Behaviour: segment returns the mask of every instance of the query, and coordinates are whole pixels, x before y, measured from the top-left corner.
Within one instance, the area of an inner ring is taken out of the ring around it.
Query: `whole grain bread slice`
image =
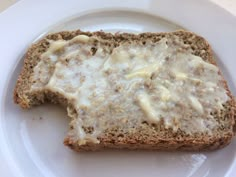
[[[173,150],[211,150],[223,147],[229,144],[234,136],[235,128],[235,102],[225,80],[224,80],[224,86],[230,99],[222,106],[224,107],[220,112],[212,113],[217,123],[217,128],[214,129],[212,134],[206,134],[201,132],[190,135],[180,130],[174,132],[170,129],[165,129],[162,125],[150,124],[144,121],[140,126],[134,127],[132,132],[124,133],[120,127],[116,126],[112,126],[106,129],[101,136],[98,137],[100,143],[87,143],[82,145],[77,142],[73,136],[69,133],[65,139],[64,144],[77,151],[88,150],[97,150],[109,148],[146,149]],[[38,92],[31,92],[30,89],[33,83],[31,79],[35,66],[40,62],[40,57],[49,47],[49,40],[55,41],[63,39],[64,40],[70,40],[78,35],[96,36],[95,44],[103,40],[104,45],[111,49],[114,48],[124,42],[132,43],[134,40],[144,44],[148,40],[155,44],[163,38],[166,37],[174,36],[178,38],[191,48],[192,54],[199,56],[206,62],[216,65],[210,46],[204,38],[190,32],[184,31],[179,31],[167,33],[150,33],[132,34],[128,33],[116,34],[106,33],[101,31],[95,32],[85,32],[78,30],[76,31],[66,31],[48,35],[39,41],[29,47],[24,59],[24,65],[16,83],[16,86],[14,92],[14,101],[23,108],[31,108],[32,106],[39,105],[45,102],[50,102],[59,104],[66,106],[73,107],[69,100],[57,93],[46,90],[42,90]],[[73,117],[70,126],[70,131],[74,131]]]

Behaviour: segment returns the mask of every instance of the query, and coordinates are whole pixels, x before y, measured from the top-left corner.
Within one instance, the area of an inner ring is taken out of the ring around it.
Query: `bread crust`
[[[137,127],[135,132],[129,134],[121,135],[117,129],[108,129],[102,136],[98,137],[101,143],[97,144],[89,143],[85,145],[78,145],[78,142],[73,140],[73,137],[67,136],[64,141],[64,144],[77,151],[91,151],[112,148],[140,149],[175,150],[191,150],[195,151],[204,150],[212,150],[224,147],[230,143],[235,133],[236,129],[235,121],[236,115],[235,113],[236,109],[235,102],[231,93],[229,90],[226,80],[223,81],[224,86],[230,99],[224,106],[225,110],[223,116],[217,115],[216,119],[221,123],[225,125],[211,135],[197,134],[190,137],[179,130],[176,134],[169,129],[163,132],[155,132],[151,126],[153,125],[142,125],[141,127]],[[14,99],[15,103],[26,109],[36,105],[42,104],[46,101],[50,101],[64,105],[69,105],[68,101],[60,95],[46,91],[42,93],[41,92],[32,95],[29,90],[32,83],[30,79],[34,68],[40,60],[40,55],[46,51],[49,46],[48,40],[58,40],[60,39],[69,40],[78,35],[83,34],[90,36],[95,36],[106,41],[106,45],[115,46],[119,45],[120,42],[132,41],[136,40],[140,41],[151,40],[155,42],[160,40],[162,38],[171,35],[176,35],[192,48],[193,54],[201,57],[206,61],[215,65],[217,65],[213,57],[212,50],[207,41],[203,38],[191,32],[183,31],[179,31],[168,33],[142,33],[137,35],[128,33],[116,34],[106,33],[101,31],[90,33],[92,32],[83,32],[78,30],[76,31],[66,31],[48,35],[30,47],[27,52],[24,58],[24,65],[18,78],[14,91]],[[223,77],[221,73],[219,74]]]

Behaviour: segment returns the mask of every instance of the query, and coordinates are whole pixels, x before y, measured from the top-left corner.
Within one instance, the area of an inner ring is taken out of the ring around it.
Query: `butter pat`
[[[73,42],[78,42],[76,41],[80,42],[85,43],[89,42],[90,37],[86,35],[79,35],[75,37],[70,41]]]
[[[125,78],[130,79],[137,77],[139,77],[150,78],[151,76],[154,72],[158,72],[158,68],[159,64],[157,63],[153,64],[152,64],[143,68],[141,68],[132,72],[129,74],[125,76]]]
[[[179,72],[175,72],[175,74],[176,78],[182,80],[186,80],[188,78],[187,74]]]
[[[112,62],[116,63],[129,62],[130,56],[128,55],[130,54],[125,51],[121,51],[117,52],[118,51],[114,52],[113,53],[111,56]]]
[[[203,108],[201,104],[196,97],[192,96],[189,96],[190,101],[191,105],[198,113],[203,114],[204,113]]]
[[[52,43],[51,44],[48,50],[46,51],[50,53],[51,53],[55,52],[64,48],[64,47],[67,43],[67,42],[63,40],[60,40]]]
[[[156,89],[160,91],[160,94],[161,100],[165,102],[169,100],[171,96],[170,92],[167,88],[162,85],[158,84],[160,85],[157,85]]]
[[[60,40],[56,41],[50,42],[50,45],[48,49],[45,53],[42,54],[42,57],[50,57],[50,55],[55,54],[53,53],[60,51],[58,50],[63,50],[65,46],[67,43],[67,42],[63,40]]]
[[[149,121],[154,122],[156,123],[160,121],[160,119],[157,114],[155,110],[152,108],[150,99],[147,94],[143,93],[142,94],[138,94],[137,99],[140,106],[142,110],[149,120]]]

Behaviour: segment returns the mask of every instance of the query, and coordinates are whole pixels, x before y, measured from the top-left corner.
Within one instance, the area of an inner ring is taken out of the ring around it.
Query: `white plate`
[[[203,36],[211,43],[219,64],[234,94],[236,93],[235,85],[236,81],[235,60],[235,54],[234,50],[236,38],[236,18],[215,5],[207,1],[181,0],[169,0],[163,1],[159,0],[123,1],[112,1],[107,0],[93,1],[87,0],[83,2],[75,0],[62,2],[57,0],[45,1],[38,1],[22,0],[0,15],[1,62],[0,71],[1,78],[0,89],[1,98],[0,123],[0,166],[1,176],[22,176],[26,177],[51,176],[90,177],[94,176],[109,177],[132,176],[138,177],[145,176],[192,177],[201,176],[232,176],[236,171],[236,143],[235,139],[227,148],[212,152],[176,152],[118,151],[113,151],[82,153],[76,153],[63,146],[62,142],[68,127],[68,120],[65,111],[57,106],[49,105],[40,106],[26,111],[19,108],[12,100],[12,93],[16,79],[22,65],[22,57],[28,45],[35,39],[46,32],[79,28],[92,31],[101,29],[112,32],[121,31],[135,32],[154,31],[171,31],[182,28],[193,31]]]

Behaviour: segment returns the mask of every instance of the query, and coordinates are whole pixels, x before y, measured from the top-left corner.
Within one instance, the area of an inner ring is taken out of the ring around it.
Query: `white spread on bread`
[[[68,115],[73,118],[77,125],[74,129],[80,145],[85,144],[88,142],[99,143],[98,137],[108,128],[117,128],[121,127],[125,131],[130,131],[133,126],[139,126],[144,122],[152,124],[164,123],[165,128],[169,128],[175,131],[180,130],[188,134],[199,132],[206,132],[210,133],[216,124],[215,120],[211,114],[218,111],[223,108],[222,106],[228,99],[222,78],[219,74],[218,68],[214,65],[204,61],[201,57],[191,54],[191,50],[181,50],[182,42],[176,38],[178,44],[173,44],[165,37],[155,44],[148,40],[145,45],[140,43],[124,43],[113,49],[110,54],[105,46],[98,43],[96,53],[92,52],[91,48],[95,47],[93,43],[93,37],[89,37],[84,35],[79,35],[68,41],[63,40],[49,41],[50,45],[47,51],[41,55],[41,60],[34,69],[32,90],[46,89],[60,94],[67,99],[72,105],[76,113],[72,113],[71,108],[68,108]]]

